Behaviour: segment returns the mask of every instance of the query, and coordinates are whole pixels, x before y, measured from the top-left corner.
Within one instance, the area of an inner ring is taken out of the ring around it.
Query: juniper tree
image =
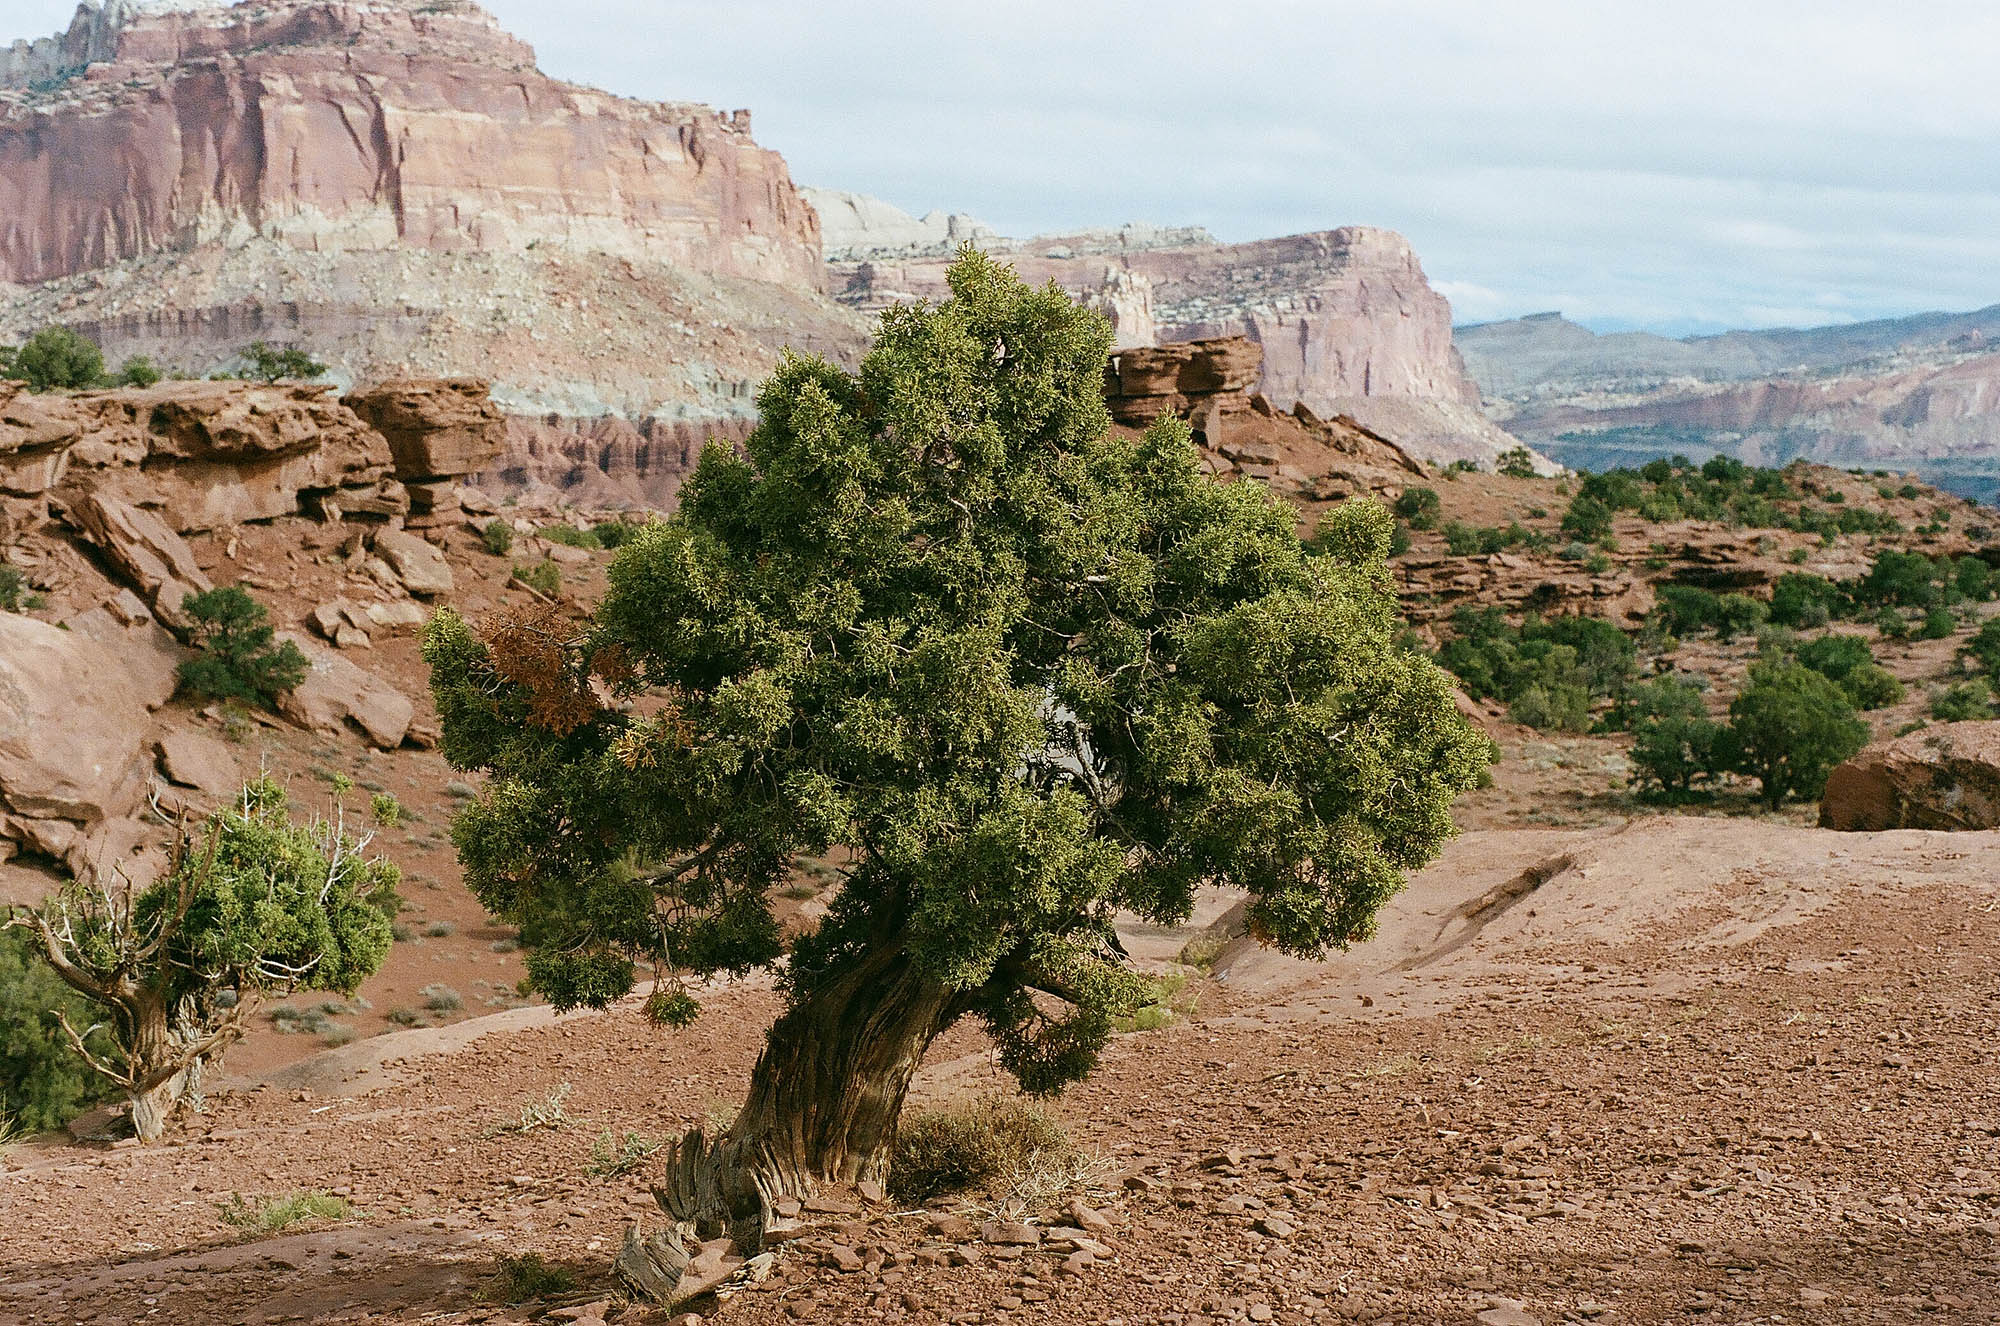
[[[880,1175],[910,1078],[934,1036],[964,1017],[978,1018],[1025,1089],[1050,1093],[1090,1072],[1118,1014],[1142,996],[1112,929],[1121,908],[1163,924],[1185,919],[1205,883],[1247,890],[1251,933],[1292,954],[1315,958],[1367,937],[1376,911],[1452,832],[1449,805],[1483,770],[1490,746],[1456,712],[1446,674],[1401,643],[1383,561],[1394,522],[1379,503],[1338,507],[1308,552],[1289,509],[1262,486],[1207,478],[1185,422],[1165,417],[1136,439],[1112,434],[1100,390],[1111,330],[1102,318],[968,250],[949,271],[949,300],[889,310],[858,373],[788,356],[757,397],[761,421],[740,455],[712,444],[683,491],[679,514],[636,532],[610,565],[607,597],[581,625],[549,612],[480,629],[442,612],[425,639],[449,760],[492,776],[452,830],[469,882],[490,911],[522,927],[530,982],[559,1007],[607,1005],[649,974],[651,1017],[680,1024],[697,1013],[686,979],[778,961],[784,1002],[733,1124],[717,1139],[687,1134],[665,1199],[670,1212],[754,1242],[775,1198]],[[839,889],[817,930],[786,940],[769,899],[805,855],[839,864]]]
[[[366,843],[348,839],[337,823],[294,824],[288,816],[286,792],[267,777],[245,787],[239,802],[178,837],[170,869],[160,882],[139,890],[108,879],[93,887],[73,882],[39,909],[13,908],[6,924],[29,932],[38,954],[62,980],[107,1017],[100,1025],[80,1030],[60,1008],[55,1015],[70,1047],[98,1073],[125,1091],[131,1103],[133,1128],[142,1141],[157,1140],[177,1109],[197,1092],[202,1068],[242,1035],[246,1018],[261,996],[305,989],[351,993],[387,956],[399,874],[392,864],[365,856]]]

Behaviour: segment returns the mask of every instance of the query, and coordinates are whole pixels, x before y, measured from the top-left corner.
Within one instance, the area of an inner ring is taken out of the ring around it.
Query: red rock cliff
[[[514,252],[538,245],[634,257],[813,290],[822,286],[817,217],[795,191],[782,158],[751,140],[747,111],[726,116],[701,105],[644,103],[557,82],[536,71],[533,52],[469,2],[250,0],[230,7],[80,9],[75,39],[55,45],[44,63],[104,55],[80,68],[37,69],[23,46],[0,69],[0,281],[41,282],[151,253],[262,236],[311,252],[394,248]]]

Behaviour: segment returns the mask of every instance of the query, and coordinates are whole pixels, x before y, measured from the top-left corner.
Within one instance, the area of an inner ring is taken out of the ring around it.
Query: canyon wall
[[[1263,366],[1258,390],[1282,411],[1301,403],[1322,416],[1346,414],[1435,460],[1488,460],[1515,442],[1479,411],[1479,395],[1453,349],[1450,303],[1432,288],[1408,240],[1382,228],[1354,227],[1238,244],[1220,244],[1200,230],[1132,227],[1018,241],[980,239],[980,246],[1009,262],[1030,283],[1050,281],[1112,315],[1122,346],[1242,336],[1262,346]],[[830,255],[831,290],[843,304],[870,311],[898,302],[942,298],[951,251],[902,252],[868,234],[842,230],[846,256]],[[905,238],[898,227],[884,239]]]
[[[58,79],[17,83],[0,107],[0,279],[36,283],[151,253],[258,234],[305,250],[384,249],[515,251],[541,244],[673,263],[699,270],[815,288],[820,280],[818,219],[793,186],[782,158],[751,140],[748,112],[633,101],[556,82],[535,70],[533,52],[472,5],[377,3],[249,3],[230,8],[136,9],[115,32],[109,56]],[[79,16],[101,49],[102,15]]]

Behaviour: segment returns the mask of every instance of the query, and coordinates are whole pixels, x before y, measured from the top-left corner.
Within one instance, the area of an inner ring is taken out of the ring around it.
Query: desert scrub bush
[[[180,663],[176,671],[181,689],[199,699],[235,700],[267,705],[301,683],[309,673],[308,661],[293,642],[276,643],[267,610],[240,587],[227,586],[186,596],[182,606],[192,622],[189,643],[199,654]]]
[[[1495,473],[1505,476],[1517,478],[1535,478],[1534,456],[1526,446],[1515,446],[1501,453],[1496,459]]]
[[[243,1231],[265,1234],[277,1233],[294,1225],[315,1220],[338,1221],[351,1219],[356,1213],[343,1198],[318,1190],[296,1192],[260,1201],[249,1200],[235,1193],[218,1209],[222,1222]]]
[[[322,377],[328,370],[326,365],[299,347],[277,346],[261,340],[250,343],[240,352],[241,374],[245,379],[274,384],[286,380],[310,381]]]
[[[433,1013],[441,1014],[458,1011],[463,1008],[463,999],[459,992],[450,986],[442,983],[433,983],[421,987],[418,992],[423,998],[427,1009]]]
[[[1787,797],[1818,798],[1832,769],[1858,752],[1868,742],[1869,728],[1857,716],[1847,696],[1830,679],[1798,662],[1754,664],[1748,686],[1730,703],[1731,731],[1739,771],[1759,779],[1761,798],[1774,809]]]
[[[1840,607],[1841,595],[1837,587],[1824,577],[1803,572],[1787,572],[1775,582],[1769,607],[1769,618],[1774,623],[1796,629],[1808,629],[1825,625]]]
[[[1995,714],[1990,684],[1983,678],[1976,678],[1931,691],[1927,710],[1934,721],[1953,722],[1992,719]]]
[[[105,376],[103,354],[97,344],[66,326],[48,326],[37,331],[12,353],[4,375],[27,382],[31,391],[78,390],[102,385]]]
[[[24,573],[18,568],[0,561],[0,611],[17,613],[36,610],[46,605],[45,595],[30,590]]]
[[[111,1084],[95,1073],[64,1037],[59,1018],[79,1027],[90,1026],[90,1006],[63,982],[35,952],[33,939],[23,930],[0,928],[0,1111],[20,1133],[32,1134],[56,1129],[111,1094]],[[98,1055],[110,1054],[113,1042],[101,1027],[85,1033],[87,1045]]]
[[[1797,661],[1834,682],[1857,708],[1867,710],[1885,707],[1899,702],[1905,695],[1902,684],[1876,662],[1866,638],[1849,634],[1828,634],[1803,643],[1797,649]]]
[[[376,823],[385,828],[395,828],[404,818],[404,810],[397,797],[389,793],[384,792],[374,794],[371,798],[371,814]]]
[[[1684,801],[1701,794],[1712,781],[1735,765],[1727,727],[1709,718],[1702,690],[1691,682],[1664,676],[1634,688],[1629,701],[1633,742],[1630,757],[1635,770],[1634,784],[1643,799],[1671,802]]]
[[[569,1124],[565,1103],[572,1089],[568,1081],[561,1081],[541,1099],[523,1106],[520,1111],[518,1121],[511,1131],[524,1134],[542,1129],[559,1129]]]
[[[1192,1015],[1197,1009],[1196,997],[1188,987],[1188,974],[1184,972],[1168,972],[1161,975],[1146,978],[1147,991],[1142,1002],[1129,1013],[1114,1019],[1114,1027],[1123,1032],[1149,1032],[1163,1029],[1184,1016]]]
[[[480,531],[481,544],[487,552],[494,556],[506,556],[512,549],[515,539],[515,531],[509,523],[501,519],[495,518],[487,523]]]
[[[919,1206],[940,1197],[1004,1188],[1013,1177],[1070,1164],[1077,1154],[1060,1124],[1037,1106],[1021,1100],[992,1098],[914,1114],[904,1120],[891,1155],[888,1186],[899,1201]]]
[[[427,938],[447,938],[453,936],[456,932],[456,927],[454,923],[448,920],[439,920],[428,923],[425,927],[424,933]]]
[[[1423,531],[1434,528],[1441,509],[1441,500],[1436,490],[1425,486],[1406,487],[1396,498],[1391,509],[1410,529]]]
[[[267,776],[245,787],[235,804],[178,835],[164,877],[145,889],[71,882],[39,908],[10,908],[7,925],[26,930],[37,940],[37,954],[76,992],[108,1014],[114,1042],[110,1053],[95,1054],[69,1021],[58,1018],[68,1041],[102,1075],[123,1089],[130,1101],[133,1127],[141,1141],[156,1141],[174,1113],[198,1094],[203,1066],[242,1036],[249,1013],[262,998],[312,990],[350,994],[379,968],[389,948],[397,868],[368,857],[332,823],[293,823],[284,789]]]
[[[539,534],[550,542],[581,549],[600,550],[604,546],[594,530],[583,530],[567,524],[556,524],[540,529]]]
[[[1457,609],[1452,618],[1453,635],[1440,648],[1436,660],[1455,675],[1472,699],[1498,698],[1508,703],[1516,720],[1544,730],[1586,731],[1596,701],[1620,696],[1637,670],[1637,648],[1630,638],[1609,621],[1584,617],[1528,618],[1519,628],[1512,625],[1498,608],[1474,609],[1468,606]]]
[[[1957,630],[1957,618],[1947,607],[1936,606],[1927,610],[1917,632],[1918,638],[1925,640],[1936,640],[1949,638]]]
[[[590,1161],[586,1167],[586,1173],[594,1177],[611,1177],[626,1174],[640,1167],[665,1144],[633,1131],[626,1131],[620,1140],[607,1128],[593,1141]]]
[[[557,598],[561,595],[562,581],[560,570],[553,560],[545,560],[531,567],[517,564],[514,568],[512,579],[547,598]]]
[[[577,1282],[573,1272],[546,1262],[538,1253],[527,1253],[516,1256],[503,1255],[499,1259],[495,1273],[488,1283],[486,1297],[492,1301],[514,1305],[567,1293],[575,1289]]]
[[[645,527],[643,523],[622,518],[614,518],[593,524],[591,531],[605,550],[615,550],[625,545]]]

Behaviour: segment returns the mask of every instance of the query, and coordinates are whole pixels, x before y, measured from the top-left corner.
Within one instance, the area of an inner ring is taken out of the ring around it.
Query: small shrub
[[[576,1278],[570,1271],[548,1263],[537,1253],[527,1253],[517,1256],[500,1256],[495,1274],[489,1283],[487,1297],[494,1301],[514,1305],[570,1292],[576,1287]]]
[[[1985,679],[1971,679],[1931,693],[1929,701],[1929,714],[1932,719],[1942,722],[1955,722],[1991,719],[1995,716],[1991,688]]]
[[[1832,582],[1820,576],[1797,572],[1789,572],[1780,577],[1774,586],[1769,609],[1770,621],[1797,629],[1807,629],[1825,625],[1831,618],[1839,602],[1839,591]]]
[[[45,605],[46,601],[43,595],[30,591],[25,576],[18,568],[0,561],[0,611],[16,613],[35,610]]]
[[[27,382],[32,391],[77,390],[98,386],[104,380],[104,362],[101,349],[93,342],[67,327],[51,326],[39,330],[13,352],[8,375]]]
[[[1509,706],[1509,716],[1513,721],[1543,731],[1586,732],[1590,725],[1590,695],[1583,687],[1574,685],[1536,686],[1523,690]]]
[[[270,383],[291,379],[311,381],[327,373],[327,366],[298,347],[279,347],[260,340],[245,347],[240,354],[244,362],[243,376],[248,379]]]
[[[424,928],[424,934],[430,938],[447,938],[453,936],[456,932],[456,926],[449,920],[438,920],[430,923]]]
[[[1634,689],[1631,702],[1634,742],[1631,755],[1640,792],[1649,799],[1678,802],[1694,795],[1702,784],[1729,770],[1734,761],[1726,727],[1709,718],[1701,690],[1691,683],[1673,678],[1660,678]]]
[[[595,1177],[611,1177],[625,1174],[642,1166],[647,1159],[662,1147],[662,1142],[650,1139],[636,1132],[627,1131],[621,1140],[615,1138],[609,1129],[601,1132],[592,1145],[590,1162],[585,1172]]]
[[[490,521],[482,528],[480,535],[483,546],[488,553],[495,556],[506,556],[512,549],[515,539],[515,532],[511,525],[503,520],[497,518]]]
[[[393,828],[401,822],[404,812],[398,798],[392,794],[384,792],[374,794],[371,798],[371,814],[377,824],[387,828]]]
[[[563,1080],[541,1100],[522,1107],[515,1131],[523,1134],[542,1129],[559,1129],[569,1123],[564,1103],[571,1090],[570,1084]],[[711,1132],[722,1131],[712,1128]]]
[[[1435,528],[1438,516],[1441,510],[1441,501],[1435,489],[1422,486],[1413,486],[1404,489],[1396,498],[1393,505],[1393,512],[1413,530],[1429,530]]]
[[[56,1129],[111,1094],[111,1088],[70,1046],[60,1029],[59,1015],[79,1029],[92,1026],[91,1007],[50,970],[25,930],[0,928],[0,1114],[9,1118],[15,1131],[32,1134]],[[100,1030],[86,1034],[86,1046],[101,1057],[112,1052],[108,1036]]]
[[[640,523],[620,518],[615,518],[593,524],[592,532],[601,547],[607,550],[615,550],[629,542],[644,526]]]
[[[550,542],[581,549],[598,550],[603,546],[596,533],[590,530],[580,530],[567,524],[558,524],[540,530],[541,535]]]
[[[1740,634],[1754,633],[1768,618],[1768,608],[1762,601],[1743,594],[1732,593],[1719,596],[1716,601],[1714,626],[1719,639],[1727,641]]]
[[[392,1024],[404,1027],[416,1027],[428,1024],[422,1014],[410,1008],[400,1006],[391,1009],[384,1015],[386,1020]]]
[[[463,998],[457,991],[448,985],[440,983],[433,983],[420,988],[418,992],[425,1000],[425,1006],[433,1013],[447,1013],[457,1011],[463,1008]]]
[[[300,1223],[315,1220],[337,1221],[352,1218],[355,1212],[345,1200],[322,1191],[313,1190],[298,1192],[257,1203],[247,1201],[239,1194],[235,1194],[219,1208],[222,1222],[239,1229],[265,1234],[276,1233]]]
[[[1586,493],[1579,493],[1571,502],[1562,519],[1560,526],[1563,532],[1586,541],[1595,541],[1611,532],[1613,510],[1604,502]]]
[[[562,585],[560,570],[553,560],[546,560],[532,567],[515,566],[512,579],[545,597],[553,599],[560,596]]]
[[[1939,606],[1927,610],[1917,634],[1919,638],[1926,640],[1935,640],[1948,638],[1955,632],[1957,623],[1953,613],[1947,608]]]
[[[182,606],[193,621],[190,642],[200,654],[179,664],[177,675],[182,689],[199,698],[272,704],[277,696],[299,685],[309,673],[308,661],[293,642],[276,643],[266,608],[239,587],[229,586],[189,595]]]
[[[1022,1101],[991,1099],[935,1111],[918,1112],[903,1119],[891,1157],[888,1187],[900,1202],[913,1205],[982,1188],[1015,1173],[1066,1162],[1076,1154],[1060,1125],[1037,1107]]]
[[[124,360],[112,381],[117,386],[144,388],[157,384],[163,377],[162,371],[147,356],[132,356]]]
[[[1990,674],[2000,677],[2000,616],[1986,620],[1960,649],[1962,656],[1971,658]]]
[[[1496,460],[1496,473],[1507,477],[1524,478],[1535,478],[1534,457],[1526,446],[1515,446],[1500,454]]]

